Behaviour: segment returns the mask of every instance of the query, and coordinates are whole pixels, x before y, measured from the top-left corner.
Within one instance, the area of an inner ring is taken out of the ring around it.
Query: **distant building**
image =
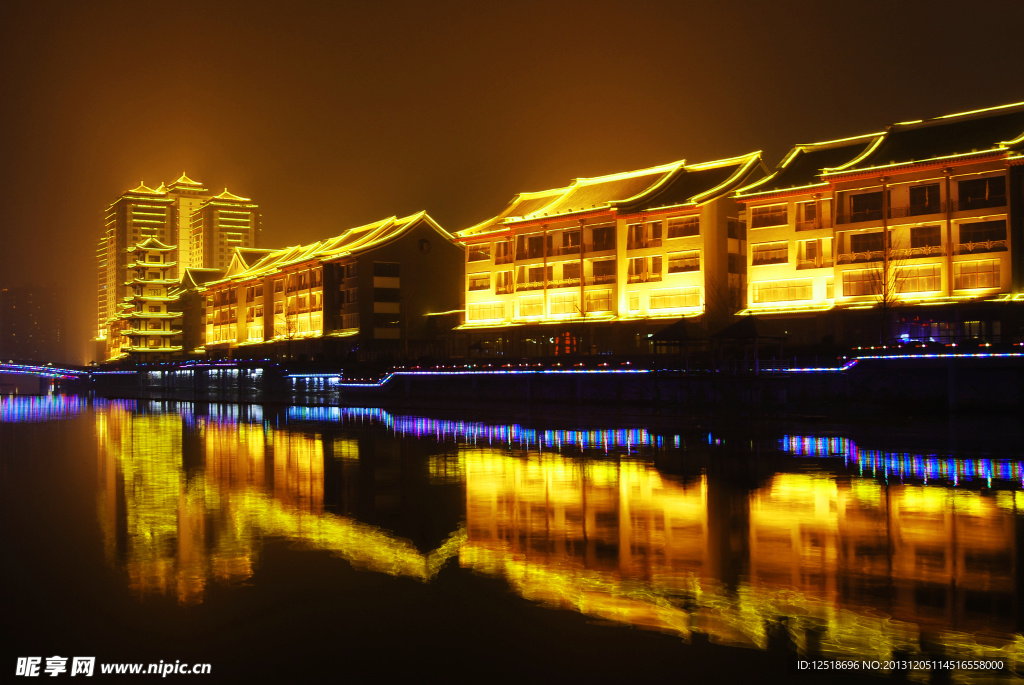
[[[183,174],[171,184],[151,188],[142,184],[118,197],[106,210],[104,230],[97,247],[97,288],[96,354],[98,360],[109,359],[112,350],[121,349],[121,342],[108,342],[111,326],[120,316],[122,304],[134,297],[134,275],[130,273],[130,249],[152,239],[175,249],[175,259],[165,276],[178,281],[186,268],[204,268],[223,264],[225,260],[216,248],[223,243],[257,248],[260,234],[258,207],[249,201],[226,192],[213,197],[205,187]]]
[[[796,343],[813,343],[828,335],[851,344],[877,343],[887,339],[955,341],[970,337],[994,341],[1020,337],[1018,308],[1004,305],[1021,297],[1021,242],[1024,237],[1024,103],[892,125],[880,132],[840,140],[794,147],[772,175],[737,191],[737,200],[744,204],[750,244],[748,309],[743,311],[782,320]]]
[[[424,212],[403,218],[391,218],[349,230],[339,236],[308,245],[275,250],[234,248],[229,266],[221,279],[210,281],[210,272],[188,273],[189,282],[182,285],[202,295],[204,325],[200,347],[188,351],[213,357],[254,358],[274,357],[317,358],[353,355],[363,359],[403,355],[445,354],[446,339],[434,316],[459,312],[464,250]],[[186,340],[192,341],[192,333],[186,329]]]
[[[65,301],[65,293],[59,289],[29,286],[0,289],[0,359],[58,363],[67,361],[67,341]]]
[[[650,352],[647,331],[664,327],[672,318],[705,316],[723,321],[743,305],[746,266],[744,231],[732,192],[767,173],[758,152],[739,157],[692,165],[684,161],[636,171],[578,180],[566,188],[519,194],[500,215],[457,233],[467,250],[465,291],[466,319],[464,327],[482,354],[555,355],[582,352]]]

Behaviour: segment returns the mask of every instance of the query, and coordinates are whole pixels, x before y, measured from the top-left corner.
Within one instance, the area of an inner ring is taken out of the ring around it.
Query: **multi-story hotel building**
[[[191,215],[190,250],[190,266],[226,269],[231,262],[234,248],[259,248],[261,227],[258,206],[249,199],[232,194],[225,189],[222,193],[202,201]]]
[[[179,297],[172,292],[178,281],[173,275],[177,268],[175,257],[178,247],[164,244],[153,237],[127,249],[127,279],[124,285],[132,292],[120,302],[118,315],[111,319],[106,359],[114,359],[126,356],[141,361],[161,361],[169,359],[171,355],[181,352],[182,312],[178,311]]]
[[[642,170],[577,180],[566,188],[518,194],[500,215],[457,233],[466,248],[466,321],[463,327],[486,354],[556,355],[581,351],[648,351],[647,324],[662,319],[702,316],[723,318],[742,307],[746,265],[743,227],[738,220],[740,206],[730,197],[734,191],[767,173],[757,152],[738,157],[693,165],[682,161]]]
[[[212,198],[205,187],[183,174],[171,184],[151,188],[143,184],[121,195],[106,210],[104,232],[97,247],[98,286],[96,338],[98,360],[111,359],[112,350],[122,348],[119,341],[108,341],[112,322],[118,318],[124,298],[135,296],[129,250],[152,239],[175,248],[177,257],[165,275],[170,279],[178,280],[187,268],[224,267],[221,251],[212,250],[207,257],[201,249],[203,245],[218,246],[222,243],[256,248],[259,238],[259,219],[256,205],[226,192]],[[200,231],[203,235],[197,240],[194,231]],[[192,249],[197,243],[201,246],[198,252]]]
[[[203,344],[206,353],[218,357],[277,356],[298,357],[355,354],[365,358],[380,353],[409,351],[410,344],[421,353],[428,349],[437,333],[432,315],[458,312],[463,251],[452,236],[422,212],[403,218],[391,218],[349,230],[339,236],[312,244],[271,251],[236,247],[223,278],[198,286],[205,324]]]
[[[895,338],[949,342],[969,336],[1000,340],[1005,318],[1016,316],[1001,304],[1020,295],[1021,257],[1014,247],[1022,238],[1021,196],[1024,171],[1024,105],[1020,104],[891,125],[881,132],[841,140],[794,147],[772,175],[738,190],[736,199],[745,204],[749,243],[749,312],[784,319],[796,342],[812,343],[829,334],[848,343],[866,343]]]

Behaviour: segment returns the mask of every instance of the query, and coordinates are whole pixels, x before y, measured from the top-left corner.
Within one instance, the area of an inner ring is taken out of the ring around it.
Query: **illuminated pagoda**
[[[132,291],[120,304],[120,313],[112,324],[107,359],[128,357],[140,361],[165,361],[182,350],[181,311],[177,311],[178,296],[172,293],[178,282],[173,273],[177,266],[175,259],[176,247],[167,245],[154,238],[150,238],[128,249],[128,277],[124,285]]]
[[[1012,207],[1021,201],[1024,155],[1024,103],[891,125],[885,131],[834,141],[794,147],[772,175],[738,190],[736,199],[745,205],[749,240],[749,307],[744,311],[783,320],[795,343],[814,343],[827,337],[853,344],[867,344],[895,338],[949,342],[971,337],[1000,341],[1005,318],[1017,316],[996,303],[1017,299],[1020,292],[1020,255],[1012,247],[1022,238],[1021,217]]]
[[[299,358],[350,355],[366,358],[410,352],[444,354],[435,315],[458,313],[463,251],[450,235],[424,212],[401,218],[393,217],[349,230],[336,237],[306,245],[274,250],[234,247],[225,275],[195,288],[203,297],[204,314],[203,349],[210,357]]]
[[[576,180],[566,188],[519,194],[500,215],[457,233],[466,248],[465,325],[475,348],[486,354],[554,355],[578,352],[650,352],[650,333],[681,317],[706,317],[724,320],[743,305],[745,286],[745,233],[739,219],[740,206],[730,197],[735,190],[767,174],[758,152],[692,166],[683,161],[636,171]]]

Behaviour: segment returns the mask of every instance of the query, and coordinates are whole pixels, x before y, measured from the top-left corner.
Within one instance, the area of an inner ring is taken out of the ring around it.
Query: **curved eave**
[[[749,193],[742,195],[736,195],[735,198],[738,202],[748,202],[779,197],[786,197],[794,195],[801,195],[827,188],[831,185],[827,182],[823,182],[801,186],[788,188],[768,190],[755,193]]]
[[[733,186],[739,183],[751,173],[758,165],[762,164],[760,155],[761,151],[728,161],[734,163],[745,158],[747,158],[728,179],[717,186],[702,193],[695,195],[690,198],[691,203],[697,204],[725,193]],[[701,170],[695,165],[694,170]]]
[[[1010,150],[1001,147],[987,150],[936,157],[926,159],[853,169],[844,170],[834,169],[825,170],[822,175],[831,179],[854,178],[860,175],[872,175],[880,172],[891,171],[904,171],[917,168],[959,163],[968,163],[975,160],[982,160],[989,157],[997,157],[1009,155]]]

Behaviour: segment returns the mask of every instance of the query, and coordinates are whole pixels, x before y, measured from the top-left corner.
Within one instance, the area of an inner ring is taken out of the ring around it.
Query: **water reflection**
[[[654,466],[658,459],[716,441],[705,434],[677,449],[679,438],[638,431],[532,431],[523,428],[393,416],[376,409],[294,408],[282,416],[264,416],[258,407],[212,406],[200,412],[187,405],[134,407],[114,404],[95,408],[101,484],[99,511],[109,563],[125,571],[133,593],[174,595],[182,603],[202,602],[210,582],[236,582],[253,577],[265,539],[279,536],[311,548],[328,550],[365,569],[430,582],[449,559],[477,572],[502,578],[522,597],[607,620],[670,632],[689,640],[701,633],[715,642],[765,648],[779,629],[800,653],[853,658],[938,654],[960,659],[1001,658],[1014,668],[1024,643],[1018,634],[1017,515],[1021,493],[1012,489],[963,489],[935,482],[940,478],[956,483],[970,477],[1011,486],[1019,481],[1019,462],[958,460],[945,472],[949,458],[894,454],[911,467],[903,474],[931,480],[928,485],[858,475],[864,458],[888,460],[885,452],[872,456],[847,441],[813,437],[785,437],[778,443],[782,454],[833,459],[808,473],[805,460],[792,458],[751,484],[706,467],[673,474]],[[425,516],[423,491],[458,492],[462,517],[432,544],[414,543],[398,524],[381,525],[381,512],[409,506],[412,518]],[[410,442],[423,447],[413,458],[397,461]],[[842,456],[854,469],[825,470]],[[933,457],[941,468],[928,470]]]

